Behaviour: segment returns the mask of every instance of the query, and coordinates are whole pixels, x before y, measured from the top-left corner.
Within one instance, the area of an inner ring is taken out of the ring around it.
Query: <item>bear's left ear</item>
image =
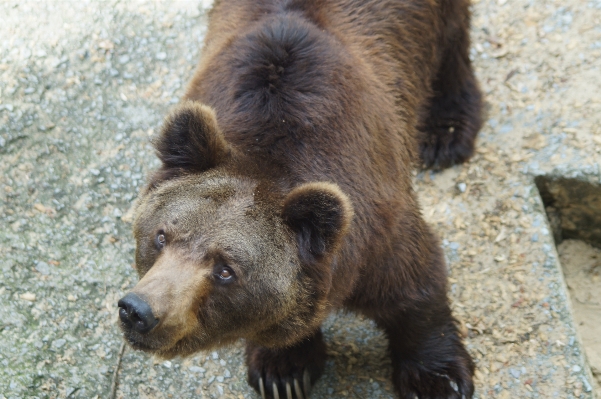
[[[153,142],[158,156],[163,164],[162,172],[166,175],[177,175],[181,173],[199,173],[216,166],[230,154],[230,148],[218,126],[214,111],[208,106],[192,101],[187,101],[177,106],[165,119],[161,132]]]
[[[353,209],[350,201],[337,185],[330,183],[318,182],[304,184],[292,190],[284,200],[282,215],[284,220],[296,234],[301,257],[306,261],[320,258],[336,249],[340,244],[350,225],[353,215]]]

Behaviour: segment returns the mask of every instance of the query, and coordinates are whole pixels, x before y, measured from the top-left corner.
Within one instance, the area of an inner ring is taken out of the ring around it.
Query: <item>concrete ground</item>
[[[135,283],[130,207],[149,170],[158,165],[148,141],[170,106],[178,101],[198,59],[210,1],[106,1],[48,2],[7,0],[0,2],[0,222],[0,398],[258,398],[247,386],[241,344],[216,352],[199,354],[189,359],[160,362],[124,347],[116,324],[118,299]],[[440,236],[448,259],[454,312],[462,322],[468,348],[476,360],[477,398],[593,398],[593,380],[576,330],[551,231],[534,180],[534,176],[571,177],[599,184],[601,177],[601,0],[478,0],[474,5],[472,56],[486,96],[487,115],[476,156],[470,163],[440,173],[422,172],[415,175],[424,213]],[[315,388],[313,398],[393,398],[385,340],[371,322],[346,314],[332,315],[324,329],[330,354],[325,375]]]

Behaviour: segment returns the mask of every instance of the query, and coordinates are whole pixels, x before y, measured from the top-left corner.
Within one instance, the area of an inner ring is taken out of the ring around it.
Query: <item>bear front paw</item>
[[[443,369],[433,370],[421,362],[403,361],[393,367],[393,382],[402,399],[468,399],[472,397],[474,389],[472,379],[472,364],[470,359],[459,359],[454,359],[453,363],[445,365]]]
[[[316,380],[322,375],[326,357],[326,349],[320,332],[309,339],[289,348],[274,349],[261,347],[247,342],[246,353],[249,384],[260,394],[262,399],[305,399],[309,397],[310,391]]]

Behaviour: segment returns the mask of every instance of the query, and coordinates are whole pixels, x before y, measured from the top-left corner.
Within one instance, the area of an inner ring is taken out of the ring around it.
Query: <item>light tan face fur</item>
[[[193,333],[197,326],[196,311],[211,292],[211,261],[198,263],[186,256],[176,249],[169,247],[163,250],[152,267],[141,279],[132,292],[145,300],[153,310],[153,315],[160,320],[160,329],[167,342],[156,342],[155,345],[163,350],[171,343],[181,342],[183,338]]]
[[[249,179],[220,176],[218,172],[179,178],[164,183],[154,190],[142,195],[133,231],[137,242],[136,263],[141,279],[132,291],[148,303],[159,323],[150,333],[144,335],[123,329],[126,337],[134,348],[149,351],[166,358],[194,353],[199,350],[223,345],[242,337],[267,345],[280,345],[297,340],[299,331],[305,332],[308,323],[317,325],[325,312],[323,305],[315,303],[310,294],[313,290],[311,279],[303,275],[292,234],[282,221],[276,205],[255,199],[256,184]],[[218,275],[224,266],[233,273],[232,281],[224,281]],[[157,243],[157,234],[163,234],[167,241],[161,249]]]

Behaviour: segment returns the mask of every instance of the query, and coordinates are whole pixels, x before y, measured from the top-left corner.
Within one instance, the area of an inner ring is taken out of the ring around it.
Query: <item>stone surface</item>
[[[593,380],[596,391],[601,393],[601,266],[601,249],[593,247],[584,241],[569,239],[562,242],[558,247],[559,254],[571,300],[574,318],[583,341],[588,360],[595,378]]]
[[[135,282],[130,207],[148,172],[158,164],[148,141],[168,109],[181,96],[199,58],[210,1],[138,2],[45,2],[7,0],[0,3],[0,218],[3,228],[0,232],[0,398],[110,397],[115,375],[118,398],[258,398],[247,386],[241,345],[185,359],[161,362],[126,348],[119,372],[115,374],[122,341],[116,325],[116,302]],[[472,57],[487,100],[487,121],[481,133],[477,153],[471,162],[440,173],[418,172],[415,178],[424,213],[439,235],[448,259],[454,311],[467,334],[466,343],[477,363],[477,398],[592,398],[592,378],[575,327],[551,232],[534,179],[539,176],[601,182],[601,2],[597,0],[478,0],[474,5]],[[385,339],[370,321],[346,314],[332,315],[324,328],[330,356],[324,378],[315,387],[313,398],[393,398]]]

